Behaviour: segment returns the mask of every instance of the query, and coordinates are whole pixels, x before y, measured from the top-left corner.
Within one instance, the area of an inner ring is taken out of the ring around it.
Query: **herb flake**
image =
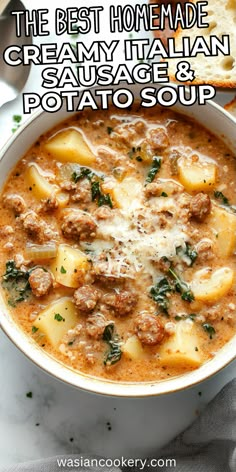
[[[120,346],[120,342],[118,334],[115,331],[115,326],[112,322],[110,324],[106,326],[103,333],[103,338],[101,339],[107,343],[109,347],[109,351],[105,354],[104,363],[104,365],[113,365],[115,364],[121,359],[122,353]]]
[[[20,115],[15,114],[17,115],[13,115],[13,121],[18,124],[21,122],[22,118],[22,116]]]
[[[215,328],[213,326],[208,323],[204,323],[202,326],[205,331],[209,334],[209,338],[212,339],[213,339],[213,337],[216,333]]]
[[[229,206],[229,201],[227,197],[220,191],[215,191],[214,193],[214,197],[217,199],[221,200],[222,204],[228,206]]]
[[[22,116],[17,114],[15,114],[14,116],[13,114],[12,120],[14,124],[14,127],[12,129],[12,133],[14,133],[19,127],[22,120]]]
[[[113,128],[109,126],[108,125],[107,130],[108,135],[109,135],[113,132]]]
[[[135,156],[137,161],[141,159],[142,160],[141,156],[139,155],[136,156],[136,154],[141,152],[142,149],[141,146],[137,146],[139,147],[132,147],[132,149],[127,153],[129,158],[132,160],[133,160]]]
[[[59,322],[63,321],[64,322],[65,322],[65,318],[64,318],[58,313],[57,312],[54,316],[54,319],[58,321]]]
[[[160,170],[162,161],[161,157],[155,156],[154,155],[151,168],[148,173],[146,179],[146,184],[149,183],[153,182],[154,179],[156,175]]]
[[[109,193],[105,194],[103,193],[101,189],[99,177],[90,169],[85,167],[81,167],[78,171],[74,171],[71,176],[71,180],[76,183],[80,180],[84,178],[86,178],[90,181],[91,185],[91,187],[92,201],[93,201],[97,200],[98,206],[107,205],[111,207],[109,208],[113,208],[113,204]],[[103,180],[102,176],[100,179]]]

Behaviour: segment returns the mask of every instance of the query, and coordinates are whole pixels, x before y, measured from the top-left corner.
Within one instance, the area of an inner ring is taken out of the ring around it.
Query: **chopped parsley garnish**
[[[65,266],[61,266],[60,271],[62,274],[66,274],[67,272],[65,268],[63,267]]]
[[[214,334],[216,333],[216,332],[213,326],[208,323],[204,323],[202,326],[205,331],[209,334],[210,339],[212,339]]]
[[[13,115],[12,119],[14,124],[14,127],[12,129],[13,134],[19,127],[22,119],[22,116],[20,115]]]
[[[148,173],[146,179],[146,184],[149,183],[153,182],[154,179],[157,173],[160,171],[162,160],[160,157],[154,156],[153,159],[151,168]]]
[[[121,359],[122,353],[120,346],[120,342],[118,334],[115,331],[115,324],[111,323],[105,327],[103,334],[103,341],[104,341],[108,344],[109,348],[109,350],[105,355],[104,361],[104,365],[113,365],[116,363]]]
[[[14,308],[16,303],[26,300],[25,299],[30,295],[31,289],[28,279],[29,279],[30,272],[21,270],[16,268],[15,262],[12,260],[6,261],[6,271],[2,278],[3,278],[2,284],[3,288],[6,288],[11,296],[8,300],[8,304]]]
[[[58,313],[57,312],[54,316],[54,319],[58,321],[59,322],[63,321],[64,322],[65,322],[65,318],[64,318]]]
[[[22,118],[22,116],[20,115],[13,115],[13,121],[18,124],[21,122]]]
[[[160,196],[163,197],[168,197],[168,194],[166,192],[162,192]]]
[[[99,181],[95,181],[91,183],[92,201],[93,201],[97,200],[98,206],[107,205],[111,207],[109,208],[113,208],[113,206],[111,198],[109,193],[105,194],[102,192]]]
[[[163,277],[157,282],[155,286],[151,287],[150,293],[153,300],[156,302],[163,313],[168,314],[169,302],[168,294],[172,292],[172,288],[167,278]]]
[[[32,334],[35,334],[38,330],[40,328],[34,327],[36,326],[32,326]]]
[[[33,397],[33,393],[31,391],[27,393],[26,394],[27,399],[28,398],[32,398]]]

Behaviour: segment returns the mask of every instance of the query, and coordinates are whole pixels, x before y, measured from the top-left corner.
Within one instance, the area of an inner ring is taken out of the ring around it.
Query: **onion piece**
[[[61,183],[65,181],[72,181],[73,183],[73,177],[72,177],[74,173],[80,175],[81,169],[86,169],[90,170],[92,174],[94,174],[98,177],[100,178],[104,176],[104,173],[103,173],[92,168],[88,166],[82,166],[78,164],[74,163],[68,163],[61,166],[60,165],[59,171],[57,176],[57,180],[60,184]]]
[[[62,182],[67,180],[72,181],[72,174],[75,172],[79,174],[81,166],[77,164],[71,163],[67,163],[69,164],[62,165],[59,170],[58,179],[59,182]]]
[[[68,193],[59,191],[60,192],[56,193],[56,199],[60,208],[64,208],[68,205],[69,201],[69,197],[70,198]]]
[[[31,244],[28,243],[26,246],[25,254],[27,258],[35,260],[46,259],[50,259],[55,258],[57,253],[57,249],[56,245],[52,243],[43,245]]]

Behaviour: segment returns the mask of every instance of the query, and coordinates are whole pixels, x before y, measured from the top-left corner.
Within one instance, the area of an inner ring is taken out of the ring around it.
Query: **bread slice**
[[[191,37],[191,45],[197,36],[203,36],[209,45],[209,35],[214,35],[221,39],[223,35],[229,35],[231,48],[230,56],[219,55],[214,57],[206,57],[202,54],[198,54],[195,58],[185,58],[191,65],[191,69],[195,70],[195,79],[191,84],[200,84],[204,83],[214,85],[215,87],[236,88],[236,0],[210,0],[206,8],[208,12],[208,16],[205,21],[210,24],[208,28],[200,28],[194,27],[187,30],[178,29],[174,36],[176,43],[176,49],[182,48],[182,37]],[[170,79],[176,81],[175,76],[177,65],[182,59],[169,59],[169,75]],[[196,0],[192,1],[196,4]]]
[[[224,108],[236,118],[236,96],[232,101],[225,105]]]

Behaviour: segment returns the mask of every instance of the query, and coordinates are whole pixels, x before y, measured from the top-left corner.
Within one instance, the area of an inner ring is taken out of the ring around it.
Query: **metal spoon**
[[[31,36],[25,36],[24,31],[24,26],[22,23],[22,33],[21,37],[16,37],[15,24],[15,17],[11,15],[11,11],[22,10],[26,9],[20,0],[11,0],[5,8],[0,17],[0,107],[5,103],[14,100],[22,90],[28,78],[30,70],[30,66],[20,65],[14,67],[6,64],[3,59],[3,53],[5,49],[11,45],[16,45],[21,47],[24,44],[32,44],[32,40]],[[21,16],[21,21],[23,21],[22,14]]]

